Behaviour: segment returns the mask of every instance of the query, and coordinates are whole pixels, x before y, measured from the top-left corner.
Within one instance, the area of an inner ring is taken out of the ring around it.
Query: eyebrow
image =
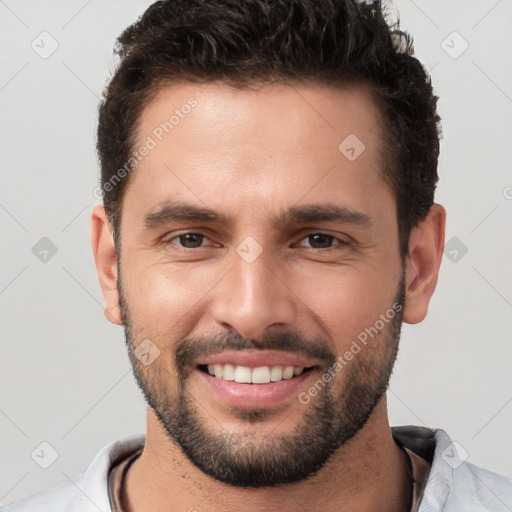
[[[271,217],[275,224],[279,225],[286,224],[314,222],[332,222],[357,225],[363,227],[370,227],[372,223],[371,218],[367,215],[336,204],[308,204],[310,205],[294,206]],[[170,222],[215,222],[229,225],[233,224],[232,219],[221,213],[205,207],[200,207],[180,202],[167,201],[155,209],[149,211],[144,215],[143,224],[145,228],[152,229]]]

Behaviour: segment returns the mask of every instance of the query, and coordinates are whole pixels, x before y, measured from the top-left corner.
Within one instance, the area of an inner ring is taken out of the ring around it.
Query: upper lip
[[[313,362],[297,355],[284,352],[274,351],[250,350],[238,350],[236,351],[228,351],[213,355],[203,357],[196,360],[196,366],[202,365],[219,364],[232,364],[235,366],[244,366],[254,368],[265,366],[281,366],[310,367],[314,366]]]

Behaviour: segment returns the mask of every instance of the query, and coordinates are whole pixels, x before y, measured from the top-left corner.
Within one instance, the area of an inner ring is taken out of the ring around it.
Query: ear
[[[110,224],[103,205],[98,205],[93,208],[91,219],[91,239],[95,262],[98,275],[105,303],[104,313],[106,318],[111,322],[118,325],[122,325],[121,315],[119,305],[119,296],[117,288],[117,281],[118,277],[117,268],[117,256],[113,238],[110,228]]]
[[[406,279],[405,302],[403,314],[403,321],[410,324],[415,324],[423,321],[426,316],[430,300],[436,286],[444,248],[445,236],[446,210],[440,205],[434,204],[424,220],[411,231],[409,243],[409,255],[406,259]]]

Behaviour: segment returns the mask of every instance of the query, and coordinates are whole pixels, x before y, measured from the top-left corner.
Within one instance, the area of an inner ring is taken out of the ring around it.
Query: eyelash
[[[348,245],[348,242],[339,238],[334,236],[327,233],[314,231],[316,232],[305,233],[301,240],[302,241],[312,236],[317,235],[321,235],[332,238],[332,242],[337,241],[338,245],[333,247],[323,248],[316,248],[310,247],[311,249],[316,250],[322,252],[329,252],[335,250],[339,248],[339,246],[344,246]],[[179,234],[168,240],[163,242],[164,245],[167,246],[171,244],[174,240],[179,239],[187,235],[198,235],[205,239],[209,239],[208,236],[202,233],[194,231],[188,231]],[[201,246],[190,248],[178,246],[183,250],[186,251],[193,251],[197,249],[210,246],[199,245]]]

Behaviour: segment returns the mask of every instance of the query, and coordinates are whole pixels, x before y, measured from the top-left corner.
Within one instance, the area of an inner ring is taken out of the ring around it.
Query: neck
[[[193,511],[200,510],[231,512],[243,509],[248,512],[254,512],[277,508],[293,512],[307,510],[322,510],[326,512],[339,510],[342,503],[344,509],[356,512],[379,510],[383,512],[410,511],[412,493],[407,454],[397,446],[391,435],[387,414],[385,396],[379,403],[364,428],[338,450],[318,473],[307,480],[274,488],[244,489],[232,487],[213,479],[194,466],[168,437],[152,410],[148,408],[146,443],[142,454],[129,469],[124,487],[124,499],[128,512],[141,512],[147,510],[158,512],[168,511],[171,503],[173,510]]]

